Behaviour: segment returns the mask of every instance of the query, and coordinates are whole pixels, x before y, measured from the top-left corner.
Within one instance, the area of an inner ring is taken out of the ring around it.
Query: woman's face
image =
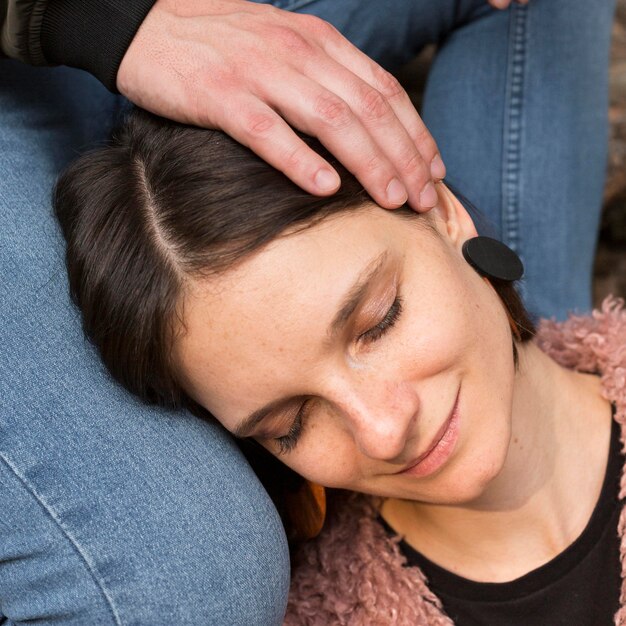
[[[185,329],[177,340],[174,355],[181,368],[185,389],[232,433],[253,437],[299,474],[319,484],[386,496],[436,503],[461,503],[478,497],[502,467],[509,447],[514,371],[511,333],[505,310],[494,289],[465,262],[460,251],[463,242],[477,233],[464,208],[443,185],[439,185],[440,205],[429,216],[440,237],[420,223],[425,217],[409,220],[374,206],[332,217],[300,232],[276,240],[236,268],[192,284],[182,310]],[[436,445],[436,449],[415,466],[416,461]]]

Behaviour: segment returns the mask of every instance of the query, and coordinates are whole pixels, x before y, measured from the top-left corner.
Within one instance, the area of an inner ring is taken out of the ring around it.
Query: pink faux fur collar
[[[415,567],[405,567],[395,539],[388,538],[383,528],[376,520],[376,509],[373,500],[357,494],[349,494],[328,521],[324,531],[317,539],[305,544],[296,556],[285,626],[327,626],[331,625],[370,626],[450,626],[453,622],[442,612],[440,600],[429,590],[421,570]],[[536,341],[541,348],[563,366],[582,371],[601,372],[604,397],[616,404],[615,418],[621,426],[622,449],[626,441],[626,311],[623,300],[607,296],[601,307],[589,316],[572,316],[567,322],[542,321]],[[626,626],[626,506],[621,512],[618,529],[621,540],[622,585],[620,599],[621,607],[615,616],[615,625]],[[626,495],[626,469],[625,465],[620,486],[620,499]]]

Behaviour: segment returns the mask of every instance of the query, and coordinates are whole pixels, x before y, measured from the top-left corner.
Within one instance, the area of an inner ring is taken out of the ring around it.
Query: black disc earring
[[[485,277],[506,281],[514,281],[520,279],[525,271],[520,258],[513,250],[503,243],[495,239],[484,236],[476,236],[465,241],[462,247],[462,252],[465,259],[478,273]]]

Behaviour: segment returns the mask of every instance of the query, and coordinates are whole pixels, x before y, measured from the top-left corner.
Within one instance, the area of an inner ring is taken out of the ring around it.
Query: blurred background
[[[613,29],[610,75],[611,84],[609,118],[611,128],[608,172],[605,193],[602,224],[596,259],[594,287],[594,300],[596,304],[609,292],[626,298],[626,0],[618,0],[616,18]]]
[[[610,67],[610,104],[608,113],[610,125],[610,136],[606,184],[605,188],[603,210],[594,270],[594,305],[598,306],[606,295],[612,294],[626,299],[626,0],[617,0],[617,8],[613,31]],[[398,77],[407,90],[419,110],[421,98],[434,48],[427,48],[419,57],[400,70]]]

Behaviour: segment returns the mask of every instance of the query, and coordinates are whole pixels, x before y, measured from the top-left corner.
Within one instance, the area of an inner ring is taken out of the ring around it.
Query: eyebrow
[[[360,274],[357,280],[344,298],[339,310],[335,316],[329,328],[329,335],[331,338],[344,328],[347,322],[358,307],[374,281],[387,261],[389,251],[385,250],[368,264]]]
[[[330,325],[328,334],[331,339],[342,330],[361,302],[388,259],[388,251],[386,250],[367,264],[343,299],[339,309]],[[261,422],[270,414],[294,402],[295,397],[285,397],[270,403],[248,415],[233,431],[234,436],[238,438],[248,437]]]

